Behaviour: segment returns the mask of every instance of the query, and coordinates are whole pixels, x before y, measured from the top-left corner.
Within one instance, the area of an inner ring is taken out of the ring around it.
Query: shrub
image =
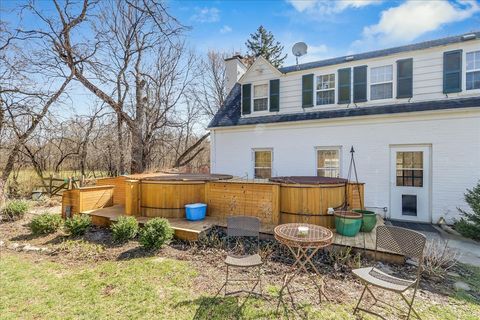
[[[2,211],[2,215],[6,217],[7,220],[13,221],[18,220],[24,217],[24,216],[27,212],[29,208],[29,205],[27,201],[23,200],[10,200],[12,201],[8,201]]]
[[[168,243],[172,239],[173,235],[173,230],[170,225],[167,219],[161,218],[155,218],[145,223],[144,228],[141,229],[140,234],[140,238],[139,240],[142,246],[149,250],[156,250],[160,249],[163,244]]]
[[[48,213],[44,213],[34,217],[30,223],[29,227],[33,234],[47,234],[55,232],[59,229],[62,223],[62,219],[60,215],[56,214]]]
[[[81,214],[77,214],[72,217],[73,218],[68,218],[65,222],[64,226],[68,233],[73,236],[77,236],[85,234],[85,233],[90,226],[91,222],[91,220],[90,216],[84,214],[80,215]]]
[[[455,222],[455,229],[463,235],[463,236],[475,239],[476,240],[480,240],[480,180],[472,190],[468,189],[464,196],[466,202],[470,207],[472,212],[468,212],[459,208],[458,210],[460,211],[463,217],[459,220]]]
[[[123,216],[118,219],[118,221],[111,226],[113,241],[118,243],[122,243],[134,238],[138,232],[138,224],[137,220],[133,217],[129,216]]]
[[[443,242],[438,240],[431,241],[427,241],[424,252],[424,273],[427,277],[431,277],[444,278],[449,269],[450,269],[456,265],[458,261],[457,259],[459,255],[457,251],[448,247],[448,241]]]

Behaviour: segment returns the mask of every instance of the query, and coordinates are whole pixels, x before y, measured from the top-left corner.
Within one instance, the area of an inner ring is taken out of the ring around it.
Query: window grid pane
[[[268,98],[262,98],[258,99],[254,99],[254,111],[263,111],[268,110]]]
[[[340,166],[339,155],[339,150],[317,150],[317,176],[330,177],[339,177]]]
[[[272,152],[267,150],[263,150],[265,151],[255,151],[254,154],[254,161],[255,159],[254,168],[254,176],[255,178],[264,179],[269,178],[271,177],[272,159]]]
[[[423,152],[419,151],[417,152],[397,152],[396,157],[396,185],[400,186],[423,187]]]
[[[466,90],[480,89],[480,71],[477,71],[473,72],[467,72],[466,75]]]
[[[333,90],[328,90],[326,91],[317,91],[317,97],[316,104],[319,105],[334,104],[335,102],[335,91]]]
[[[333,104],[335,103],[335,74],[329,74],[327,75],[323,75],[317,76],[316,93],[316,105],[320,105]]]
[[[268,85],[266,84],[264,85],[255,85],[254,88],[254,98],[267,97],[268,95]]]
[[[393,94],[393,92],[392,83],[385,83],[383,84],[379,84],[371,85],[371,90],[370,99],[372,100],[385,99],[392,98]]]
[[[392,64],[387,66],[377,67],[371,69],[371,78],[370,80],[372,84],[376,83],[380,83],[392,81],[393,79],[393,68]]]
[[[476,51],[474,52],[470,52],[466,54],[466,69],[467,71],[480,70],[480,51]]]

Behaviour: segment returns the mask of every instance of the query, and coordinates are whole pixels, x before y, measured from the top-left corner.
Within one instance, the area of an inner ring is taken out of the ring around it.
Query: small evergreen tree
[[[284,47],[279,43],[281,42],[276,41],[274,36],[271,32],[266,30],[263,26],[259,26],[256,32],[250,35],[250,38],[245,44],[248,50],[248,54],[256,57],[261,56],[268,60],[272,65],[276,67],[280,67],[283,63],[287,56],[287,54],[283,55],[282,54]]]
[[[468,212],[462,209],[458,209],[462,214],[463,216],[460,220],[455,222],[455,228],[463,235],[480,241],[480,180],[478,183],[471,191],[469,188],[465,194],[465,200],[471,208],[472,212]]]

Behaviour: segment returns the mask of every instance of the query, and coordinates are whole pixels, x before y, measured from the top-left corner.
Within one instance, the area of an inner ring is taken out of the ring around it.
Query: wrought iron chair
[[[422,234],[418,232],[403,228],[390,226],[378,226],[376,230],[376,238],[375,261],[377,261],[377,253],[378,249],[383,249],[395,253],[403,255],[407,258],[418,259],[418,265],[415,280],[402,279],[388,274],[374,267],[361,268],[353,270],[354,275],[364,284],[364,288],[359,300],[354,310],[354,314],[360,310],[378,316],[382,317],[381,315],[370,310],[362,308],[359,306],[367,290],[375,301],[374,306],[378,301],[398,310],[398,308],[384,301],[380,300],[374,295],[369,286],[371,286],[397,293],[401,296],[408,306],[408,312],[407,319],[409,319],[412,311],[420,320],[419,316],[413,307],[413,304],[420,279],[423,261],[423,254],[426,241],[426,237]],[[414,290],[412,298],[408,299],[405,293],[409,288]]]
[[[235,248],[233,248],[229,245],[227,256],[224,262],[226,265],[226,280],[224,284],[225,295],[231,295],[243,292],[248,293],[249,297],[251,294],[262,295],[261,276],[261,266],[264,264],[258,252],[259,246],[260,221],[257,217],[237,216],[227,217],[227,233],[228,243],[232,243],[230,240],[235,239]],[[254,278],[245,278],[239,279],[235,278],[231,278],[230,268],[257,268],[257,276]],[[251,290],[239,290],[231,292],[227,292],[227,285],[231,282],[254,282],[255,284]],[[256,240],[255,253],[249,253],[245,251],[244,243],[240,240],[250,238]],[[255,292],[256,286],[259,286],[260,293]]]

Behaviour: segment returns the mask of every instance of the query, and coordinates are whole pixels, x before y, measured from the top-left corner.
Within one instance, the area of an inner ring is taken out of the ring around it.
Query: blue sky
[[[191,27],[186,36],[186,42],[200,54],[204,54],[210,49],[229,52],[247,52],[244,43],[260,24],[272,32],[283,45],[288,56],[285,65],[295,64],[290,49],[295,42],[304,41],[309,47],[307,55],[301,58],[300,62],[306,62],[355,53],[390,47],[474,31],[480,31],[480,0],[440,0],[432,1],[414,0],[393,1],[361,0],[327,1],[309,0],[280,0],[258,1],[248,0],[204,1],[166,0],[171,14],[183,24]],[[95,97],[78,83],[74,83],[66,102],[61,109],[65,116],[74,113],[87,113],[96,103]],[[0,0],[3,17],[15,24],[19,23],[17,16],[8,12],[25,2],[21,0]],[[37,0],[36,3],[44,10],[54,10],[50,0]],[[28,25],[34,25],[38,23],[27,18],[23,22]],[[66,105],[69,111],[65,110]]]
[[[250,33],[254,32],[259,25],[265,25],[285,47],[285,52],[290,53],[290,48],[296,41],[305,41],[309,46],[309,52],[301,62],[307,62],[332,57],[411,43],[453,35],[480,29],[480,1],[380,1],[362,0],[330,1],[300,0],[240,1],[182,1],[170,0],[169,4],[172,14],[185,24],[192,27],[189,36],[190,44],[201,52],[213,49],[230,52],[235,51],[245,52],[244,44]],[[289,54],[286,65],[295,63],[293,57]]]

